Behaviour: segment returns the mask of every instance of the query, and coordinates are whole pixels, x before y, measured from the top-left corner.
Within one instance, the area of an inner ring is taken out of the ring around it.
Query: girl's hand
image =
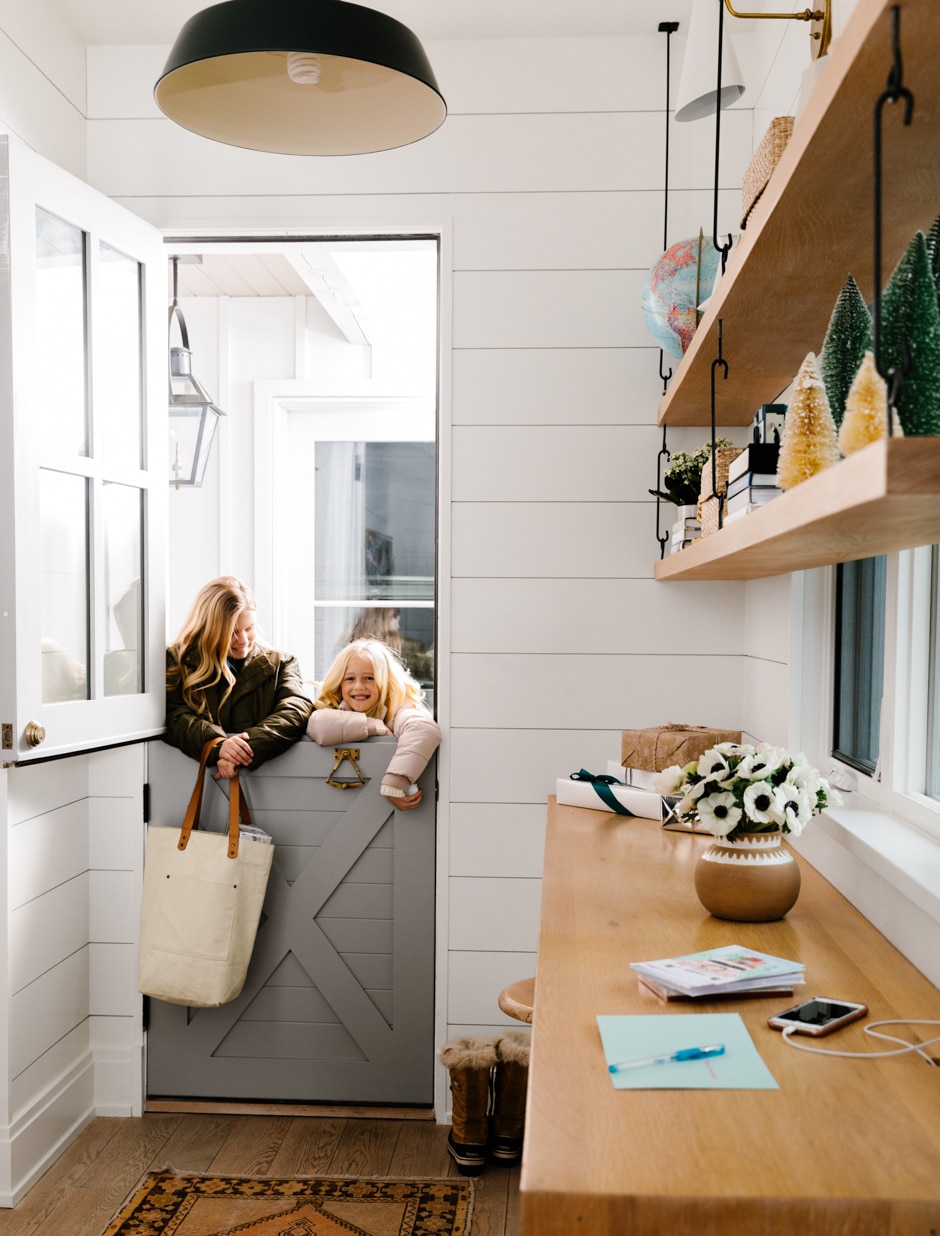
[[[418,787],[414,794],[404,797],[392,797],[388,799],[395,808],[399,810],[407,810],[415,808],[421,803],[423,795],[421,789]]]
[[[380,718],[372,717],[366,717],[367,736],[376,736],[387,735],[389,731],[386,725]]]

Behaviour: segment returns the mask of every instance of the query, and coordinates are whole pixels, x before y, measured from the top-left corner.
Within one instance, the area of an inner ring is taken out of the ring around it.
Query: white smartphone
[[[777,1029],[791,1028],[794,1032],[818,1036],[826,1035],[863,1016],[869,1011],[865,1004],[815,997],[772,1016],[767,1020],[770,1026]]]

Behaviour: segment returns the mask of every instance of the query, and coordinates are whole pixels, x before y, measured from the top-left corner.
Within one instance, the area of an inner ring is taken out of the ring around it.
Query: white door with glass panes
[[[0,138],[0,220],[9,261],[0,265],[0,494],[3,516],[0,544],[0,715],[3,763],[22,763],[137,739],[162,731],[165,711],[164,561],[167,488],[167,268],[160,234],[154,228],[8,136]]]
[[[373,635],[393,646],[425,691],[428,707],[434,708],[435,666],[437,413],[433,399],[323,397],[278,400],[287,482],[282,486],[279,543],[285,547],[279,570],[285,645],[297,654],[308,678],[320,681],[338,651],[352,636]]]

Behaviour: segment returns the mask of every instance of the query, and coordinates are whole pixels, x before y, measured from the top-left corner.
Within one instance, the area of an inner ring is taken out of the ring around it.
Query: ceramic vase
[[[716,917],[735,921],[760,922],[778,919],[784,916],[796,902],[800,888],[800,869],[791,851],[783,845],[781,831],[745,833],[733,841],[718,837],[700,855],[695,868],[695,888],[702,905]]]

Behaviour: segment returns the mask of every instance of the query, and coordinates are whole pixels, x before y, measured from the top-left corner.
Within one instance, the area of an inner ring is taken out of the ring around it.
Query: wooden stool
[[[516,1020],[527,1023],[532,1023],[534,1012],[534,996],[535,980],[534,976],[512,983],[501,991],[498,1000],[498,1006],[507,1015]]]

